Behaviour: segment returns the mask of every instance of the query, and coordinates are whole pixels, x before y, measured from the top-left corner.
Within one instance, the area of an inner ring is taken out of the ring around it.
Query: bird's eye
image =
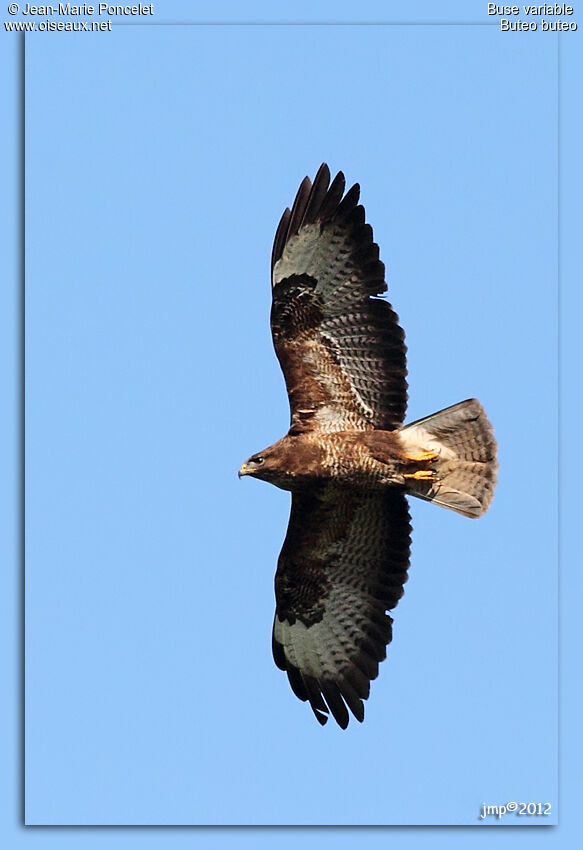
[[[255,456],[257,457],[253,458],[253,462],[259,465],[263,463],[264,461],[264,457],[262,456]]]

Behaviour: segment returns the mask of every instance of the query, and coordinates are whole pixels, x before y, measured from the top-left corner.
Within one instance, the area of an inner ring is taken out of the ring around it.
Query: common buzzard
[[[295,695],[310,704],[319,723],[325,724],[330,712],[343,729],[349,724],[348,708],[360,722],[364,718],[364,703],[392,636],[392,618],[387,614],[401,598],[409,564],[411,526],[406,494],[429,500],[469,517],[478,517],[489,507],[496,480],[496,445],[491,426],[478,400],[467,400],[404,426],[407,396],[405,336],[389,303],[377,297],[386,291],[385,270],[359,198],[358,183],[344,194],[345,178],[339,172],[331,183],[328,165],[322,164],[313,183],[306,177],[301,184],[291,210],[285,209],[277,230],[272,253],[272,295],[271,326],[276,354],[284,374],[291,410],[291,423],[287,436],[247,460],[238,473],[266,480],[292,493],[291,515],[275,578],[276,610],[273,631],[273,656],[278,667],[286,672]]]

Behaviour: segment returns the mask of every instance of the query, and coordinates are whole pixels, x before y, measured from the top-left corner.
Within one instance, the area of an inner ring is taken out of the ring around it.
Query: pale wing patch
[[[308,274],[319,279],[326,273],[326,264],[321,257],[315,255],[320,239],[320,223],[310,225],[305,225],[297,236],[291,237],[284,248],[282,256],[275,264],[273,271],[273,282],[274,286],[282,280],[293,275]]]
[[[360,277],[354,259],[354,247],[350,231],[345,227],[330,223],[323,226],[317,222],[310,225],[304,225],[298,234],[290,237],[284,249],[282,256],[275,264],[272,278],[273,286],[292,275],[307,274],[318,281],[314,292],[328,302],[331,308],[345,300],[352,300],[353,295],[351,283],[358,287]],[[386,284],[381,279],[377,285],[378,294],[386,290]]]

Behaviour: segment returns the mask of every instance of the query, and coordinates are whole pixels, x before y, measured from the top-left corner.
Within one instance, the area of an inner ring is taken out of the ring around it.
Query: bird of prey
[[[323,163],[312,183],[306,176],[299,188],[292,209],[285,209],[276,232],[271,260],[272,288],[271,327],[275,351],[285,377],[292,419],[287,436],[248,459],[238,473],[267,481],[292,493],[291,515],[275,578],[276,609],[272,643],[275,664],[287,673],[292,690],[301,701],[308,701],[319,723],[325,724],[330,713],[343,729],[349,724],[348,708],[359,722],[364,718],[364,703],[392,636],[392,618],[387,614],[401,598],[409,564],[411,526],[406,495],[416,496],[474,518],[484,513],[491,502],[496,478],[496,444],[491,426],[478,400],[467,400],[404,426],[407,397],[405,336],[391,305],[379,296],[386,291],[385,270],[359,198],[358,183],[345,193],[345,178],[340,171],[331,183],[329,168]]]

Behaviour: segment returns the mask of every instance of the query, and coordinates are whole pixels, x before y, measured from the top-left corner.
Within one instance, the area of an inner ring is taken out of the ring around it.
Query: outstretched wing
[[[408,508],[404,494],[396,489],[385,491],[362,491],[325,485],[310,492],[294,493],[288,531],[279,559],[275,582],[277,604],[273,630],[273,656],[278,667],[286,671],[293,691],[303,701],[308,700],[319,723],[326,723],[330,711],[342,729],[348,725],[348,707],[360,722],[364,717],[363,700],[369,696],[370,681],[378,675],[378,665],[386,656],[386,646],[390,641],[392,620],[385,612],[395,606],[402,595],[408,567],[411,529]]]
[[[272,296],[271,325],[275,350],[285,376],[291,411],[291,430],[295,432],[308,429],[331,431],[378,428],[391,430],[402,423],[405,415],[407,394],[404,334],[389,303],[376,297],[387,290],[383,267],[370,225],[365,223],[364,208],[358,204],[359,187],[356,183],[344,196],[345,180],[341,171],[330,184],[330,169],[323,163],[313,183],[306,177],[300,187],[292,209],[284,212],[275,237],[272,256]]]

